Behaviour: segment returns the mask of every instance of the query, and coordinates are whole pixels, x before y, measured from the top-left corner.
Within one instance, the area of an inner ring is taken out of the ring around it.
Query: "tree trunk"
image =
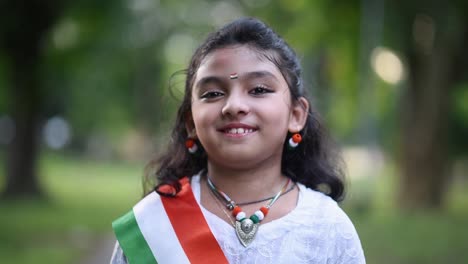
[[[42,54],[41,54],[44,37],[57,18],[59,7],[54,0],[47,1],[35,0],[29,1],[20,0],[2,2],[0,12],[2,27],[0,39],[0,44],[4,51],[9,64],[10,82],[9,88],[10,102],[10,109],[15,125],[15,134],[9,149],[6,167],[7,173],[6,185],[3,195],[4,197],[13,198],[28,196],[38,197],[42,194],[39,184],[37,172],[38,148],[38,123],[44,94],[39,75],[39,68],[41,64]]]
[[[12,72],[13,78],[11,87],[14,88],[11,92],[13,105],[12,106],[12,112],[16,127],[14,139],[10,145],[7,161],[7,178],[4,196],[11,198],[22,196],[41,196],[41,192],[38,181],[37,172],[38,146],[38,113],[40,110],[40,99],[38,93],[39,88],[38,82],[35,77],[36,75],[36,67],[34,62],[29,67],[19,68],[14,67]]]
[[[403,99],[402,116],[402,150],[401,163],[402,177],[400,183],[399,203],[401,208],[407,209],[424,208],[437,208],[443,206],[443,197],[447,183],[447,147],[448,143],[447,134],[447,118],[449,110],[449,96],[452,85],[450,65],[452,61],[445,51],[439,49],[430,54],[423,54],[416,52],[409,56],[409,70],[411,78]]]
[[[453,88],[461,81],[466,79],[466,70],[468,31],[466,16],[453,10],[463,10],[461,1],[449,1],[450,3],[435,1],[427,1],[409,4],[403,1],[396,10],[406,10],[402,29],[408,62],[409,82],[403,93],[401,113],[401,152],[400,160],[401,170],[401,176],[398,200],[401,209],[440,209],[444,204],[444,200],[450,178],[450,166],[448,130],[451,107],[450,101]],[[451,5],[457,5],[459,9],[450,8]]]

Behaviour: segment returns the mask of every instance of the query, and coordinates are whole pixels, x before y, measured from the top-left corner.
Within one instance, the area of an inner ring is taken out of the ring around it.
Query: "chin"
[[[258,155],[253,155],[251,151],[250,153],[237,153],[229,155],[217,155],[215,159],[211,159],[219,165],[227,168],[236,169],[246,169],[254,167],[261,161],[258,160],[264,160]]]

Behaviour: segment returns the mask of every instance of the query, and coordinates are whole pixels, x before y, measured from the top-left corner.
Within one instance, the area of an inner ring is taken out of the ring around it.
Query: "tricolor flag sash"
[[[181,181],[183,189],[173,198],[161,196],[154,192],[145,197],[128,213],[112,223],[114,231],[121,247],[130,264],[138,264],[157,263],[161,264],[170,263],[228,263],[226,258],[209,227],[194,196],[188,181],[186,177]]]

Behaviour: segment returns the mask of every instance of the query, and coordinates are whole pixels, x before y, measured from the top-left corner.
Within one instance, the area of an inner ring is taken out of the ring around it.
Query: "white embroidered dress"
[[[272,263],[285,263],[348,264],[364,264],[365,260],[359,237],[351,221],[334,200],[324,194],[307,188],[299,183],[299,197],[297,207],[288,214],[276,220],[260,225],[258,232],[254,241],[246,248],[241,245],[235,233],[234,227],[199,205],[210,228],[229,262],[233,264],[240,264],[259,263],[263,264]],[[120,247],[117,245],[111,260],[111,264],[122,264],[127,263]],[[196,175],[192,179],[191,184],[193,192],[198,203],[200,203],[200,176]]]

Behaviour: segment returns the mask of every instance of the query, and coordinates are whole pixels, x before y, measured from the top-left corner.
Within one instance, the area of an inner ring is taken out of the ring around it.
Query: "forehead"
[[[229,74],[236,73],[241,76],[244,73],[252,72],[267,71],[274,75],[279,80],[283,80],[285,81],[281,73],[275,64],[265,56],[269,53],[264,53],[245,45],[238,46],[231,46],[219,49],[216,50],[207,55],[198,68],[195,82],[200,79],[209,76],[229,76]]]

